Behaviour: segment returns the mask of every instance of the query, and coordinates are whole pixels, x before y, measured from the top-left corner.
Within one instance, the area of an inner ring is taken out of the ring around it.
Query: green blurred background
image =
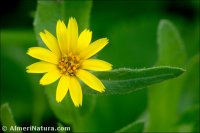
[[[108,1],[93,1],[90,17],[90,28],[93,32],[93,41],[102,37],[106,37],[110,39],[110,44],[97,56],[100,58],[112,63],[114,68],[126,67],[135,68],[141,68],[154,66],[158,59],[157,32],[158,25],[161,19],[167,19],[174,23],[178,30],[184,42],[187,58],[184,66],[187,70],[187,64],[194,58],[199,55],[199,1],[195,0],[156,0],[152,1],[126,0],[118,0],[114,1],[110,0]],[[37,46],[36,36],[33,29],[33,21],[37,3],[35,0],[16,0],[14,1],[3,1],[1,5],[1,82],[1,104],[5,103],[9,103],[17,125],[22,126],[36,125],[51,126],[57,126],[57,122],[61,122],[55,115],[50,107],[43,87],[39,85],[39,79],[41,75],[32,76],[26,73],[26,66],[36,61],[26,55],[26,50],[32,46]],[[95,96],[95,105],[91,105],[91,112],[87,120],[83,120],[85,131],[107,131],[114,132],[133,122],[139,118],[144,112],[148,111],[149,101],[148,89],[143,89],[133,93],[122,95]],[[193,72],[183,85],[181,93],[179,107],[180,111],[179,126],[183,131],[199,131],[199,118],[199,86],[199,58],[196,65],[191,70]],[[194,111],[184,114],[192,108],[195,108]],[[83,109],[88,110],[84,106]],[[155,131],[157,130],[155,126]]]

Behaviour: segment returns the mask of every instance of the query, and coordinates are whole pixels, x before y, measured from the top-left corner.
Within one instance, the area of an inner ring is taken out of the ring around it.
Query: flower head
[[[99,92],[103,92],[105,88],[101,81],[95,76],[91,73],[86,70],[99,71],[108,71],[112,69],[112,65],[109,63],[102,60],[94,59],[89,59],[93,56],[108,44],[108,38],[103,38],[99,39],[91,43],[92,33],[90,30],[86,29],[78,35],[78,26],[75,18],[71,18],[70,17],[67,28],[62,20],[57,20],[56,33],[57,38],[45,29],[44,32],[40,32],[40,36],[42,40],[48,49],[40,47],[33,47],[28,49],[27,54],[35,58],[41,60],[27,67],[27,73],[45,73],[41,79],[39,84],[47,85],[52,83],[59,79],[59,80],[56,92],[56,101],[61,102],[66,95],[69,90],[69,92],[72,100],[75,106],[79,106],[82,105],[82,90],[80,85],[79,80],[81,80],[87,85],[91,88]]]

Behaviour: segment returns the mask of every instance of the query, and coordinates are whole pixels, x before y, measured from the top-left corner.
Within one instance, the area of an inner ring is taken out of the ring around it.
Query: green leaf
[[[10,132],[10,128],[13,127],[13,129],[16,125],[17,126],[14,120],[12,112],[8,104],[9,103],[4,103],[6,104],[1,105],[1,120],[2,130],[9,133]],[[20,131],[16,131],[14,132],[21,133]]]
[[[178,108],[180,97],[181,91],[182,77],[180,77],[175,80],[173,80],[157,85],[153,87],[149,91],[149,124],[147,131],[167,132],[174,131],[174,125],[176,122],[178,118],[179,113],[178,112]],[[167,65],[181,67],[185,67],[186,58],[186,54],[183,41],[182,40],[178,31],[175,27],[170,21],[166,20],[161,20],[158,27],[158,58],[157,65]]]
[[[70,17],[75,17],[77,21],[79,30],[79,32],[83,30],[84,28],[88,28],[89,25],[90,13],[92,5],[92,1],[88,0],[84,1],[80,1],[66,0],[67,1],[62,0],[48,1],[44,1],[38,0],[36,15],[34,21],[34,27],[37,37],[39,44],[39,45],[44,46],[39,36],[39,32],[41,32],[45,30],[45,29],[49,31],[55,35],[56,24],[59,19],[63,20],[67,26],[68,21]]]
[[[170,21],[166,20],[161,20],[158,29],[158,60],[157,64],[160,65],[169,65],[182,67],[183,63],[185,63],[186,55],[186,54],[183,41],[181,38],[179,33],[175,27]]]
[[[184,69],[173,67],[161,66],[159,67],[155,67],[143,69],[134,69],[122,68],[106,72],[95,72],[95,75],[102,81],[106,88],[105,92],[103,93],[99,93],[95,91],[94,91],[85,85],[83,83],[83,87],[86,94],[88,93],[91,94],[103,94],[101,95],[108,94],[117,94],[128,93],[146,87],[150,85],[164,81],[168,79],[173,78],[178,76],[184,72]]]

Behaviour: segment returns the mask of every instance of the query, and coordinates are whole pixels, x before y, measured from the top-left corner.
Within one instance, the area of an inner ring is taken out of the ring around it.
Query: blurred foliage
[[[166,131],[169,132],[174,131],[173,126],[177,119],[178,114],[177,109],[181,90],[180,89],[181,82],[181,77],[177,78],[179,79],[168,81],[170,82],[160,84],[155,86],[150,90],[149,91],[149,127],[148,131],[153,131],[162,132]],[[158,27],[158,60],[157,65],[166,65],[184,67],[186,59],[186,54],[183,42],[177,30],[174,25],[170,22],[166,20],[161,20],[161,21]]]
[[[46,93],[56,90],[49,88],[43,88],[38,82],[40,76],[34,75],[29,76],[25,71],[25,67],[35,61],[29,58],[26,54],[26,48],[37,45],[36,39],[32,25],[33,19],[32,15],[36,9],[36,1],[19,0],[9,6],[7,1],[0,5],[7,7],[7,10],[3,10],[1,18],[1,104],[8,102],[12,110],[16,123],[20,126],[37,125],[56,126],[60,119],[72,120],[71,126],[73,131],[111,131],[109,132],[120,131],[142,131],[146,124],[153,126],[144,130],[159,131],[162,130],[160,126],[155,126],[156,122],[163,127],[163,130],[170,126],[170,130],[182,132],[189,131],[187,132],[199,131],[199,35],[199,0],[190,0],[180,1],[176,0],[146,1],[94,1],[87,5],[81,7],[76,2],[71,6],[77,6],[73,13],[67,15],[76,17],[79,24],[81,23],[83,28],[87,28],[90,22],[90,28],[93,32],[93,40],[103,37],[107,37],[110,39],[109,44],[97,57],[105,60],[114,64],[114,68],[127,67],[133,68],[150,67],[154,65],[159,58],[160,44],[157,48],[157,27],[161,19],[167,19],[171,21],[167,30],[170,30],[172,21],[177,28],[179,33],[182,40],[185,51],[183,54],[187,56],[180,65],[187,70],[184,75],[179,78],[152,87],[150,92],[146,89],[123,95],[96,96],[84,95],[83,107],[77,109],[73,107],[69,96],[60,104],[66,104],[70,108],[62,108],[58,104],[56,108],[61,111],[53,113],[46,98]],[[171,60],[169,64],[164,61],[165,65],[171,65],[175,66],[180,60],[181,56],[173,56],[173,53],[179,52],[179,48],[174,48],[170,51],[165,53],[164,58]],[[40,19],[34,22],[46,23],[45,25],[35,30],[38,32],[47,29],[55,34],[55,23],[50,20],[45,22]],[[76,16],[76,9],[78,14],[83,13],[77,9],[82,9],[86,11],[88,15],[87,20],[91,19],[85,24],[85,20]],[[146,117],[154,117],[137,123],[137,119],[147,110],[149,111]],[[55,15],[47,12],[45,14],[55,19]],[[52,23],[50,27],[44,27],[47,23]],[[68,20],[68,17],[59,16],[63,19]],[[71,5],[65,5],[61,10],[64,9]],[[65,110],[72,112],[66,115]],[[58,114],[63,114],[62,118],[58,117]],[[54,100],[54,96],[47,99]],[[170,120],[169,123],[161,120]],[[74,115],[79,119],[73,119]],[[173,36],[174,32],[168,35]],[[84,124],[77,124],[77,121]],[[49,5],[53,2],[49,0]],[[55,11],[51,7],[49,10]],[[176,117],[175,112],[179,112]],[[166,87],[162,86],[170,86],[170,88]],[[85,117],[80,118],[80,115]],[[55,83],[52,87],[57,85]],[[159,85],[161,87],[156,89]],[[153,121],[155,123],[148,123]],[[173,103],[172,107],[170,103]]]
[[[9,133],[10,131],[9,130],[7,131],[7,127],[16,126],[16,124],[14,120],[13,115],[10,108],[8,104],[7,103],[2,105],[1,106],[1,110],[0,108],[1,112],[1,117],[0,118],[2,125],[6,126],[6,131],[4,128],[4,130]],[[20,131],[16,131],[16,133],[20,133]]]

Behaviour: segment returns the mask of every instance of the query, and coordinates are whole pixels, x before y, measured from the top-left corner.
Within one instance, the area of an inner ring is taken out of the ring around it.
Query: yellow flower
[[[27,73],[45,73],[41,79],[39,84],[46,85],[54,82],[59,79],[59,80],[56,92],[56,101],[61,102],[69,90],[70,95],[73,102],[75,106],[82,106],[82,90],[78,79],[82,80],[85,84],[96,91],[103,92],[105,88],[101,81],[95,76],[91,73],[85,70],[100,71],[108,71],[112,69],[112,65],[109,63],[102,60],[94,59],[89,59],[102,49],[108,44],[108,38],[103,38],[99,39],[91,43],[92,33],[90,30],[86,29],[78,36],[78,26],[75,18],[71,18],[70,17],[67,28],[62,20],[57,21],[56,31],[57,39],[51,33],[46,30],[44,32],[40,32],[40,36],[45,45],[49,48],[47,49],[40,47],[33,47],[28,49],[27,54],[37,59],[42,60],[27,67]]]

